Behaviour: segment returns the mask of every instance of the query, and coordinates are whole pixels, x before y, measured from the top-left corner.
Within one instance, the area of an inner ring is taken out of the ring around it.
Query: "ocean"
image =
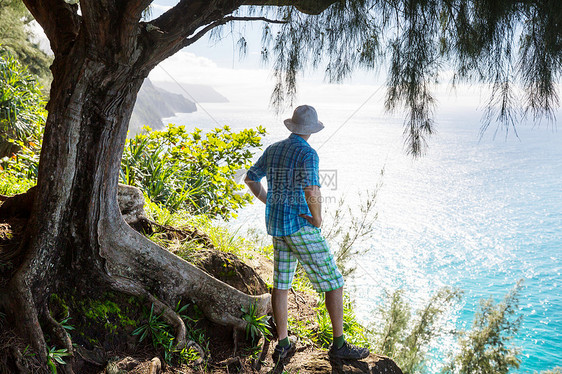
[[[325,210],[329,213],[336,209],[338,199],[343,197],[349,207],[356,210],[360,202],[359,193],[372,190],[380,183],[375,210],[378,215],[371,237],[358,243],[355,248],[366,252],[356,261],[357,271],[347,282],[359,319],[366,324],[373,323],[386,292],[402,289],[406,298],[415,306],[420,306],[438,289],[446,285],[465,291],[462,301],[448,317],[451,325],[459,329],[469,329],[481,299],[493,298],[498,303],[522,278],[523,284],[519,299],[523,323],[513,344],[521,348],[521,367],[513,373],[535,373],[562,365],[562,131],[556,128],[556,122],[537,125],[522,122],[507,132],[492,125],[480,138],[482,109],[473,93],[451,99],[450,93],[442,92],[435,114],[437,132],[428,139],[427,154],[415,160],[405,152],[401,114],[386,114],[382,109],[382,90],[376,87],[319,85],[303,89],[299,102],[314,105],[327,128],[308,141],[318,151],[322,173],[331,176],[322,190]],[[231,103],[201,105],[197,113],[179,114],[164,121],[206,130],[226,124],[235,130],[262,125],[269,131],[263,142],[266,146],[289,135],[281,121],[291,115],[290,109],[278,117],[267,107],[267,93],[226,92]],[[242,234],[250,227],[265,235],[263,204],[256,202],[240,211],[238,220],[228,223]],[[428,372],[438,372],[448,354],[457,348],[451,335],[440,338],[430,353]]]

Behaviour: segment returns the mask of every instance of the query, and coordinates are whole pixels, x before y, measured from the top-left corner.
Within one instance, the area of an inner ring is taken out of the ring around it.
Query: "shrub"
[[[516,335],[523,316],[515,316],[518,309],[518,295],[523,281],[519,281],[512,291],[507,294],[502,302],[496,304],[493,299],[481,300],[480,311],[475,314],[472,330],[462,332],[459,340],[460,346],[460,351],[449,365],[443,369],[443,373],[476,374],[507,374],[511,368],[518,368],[520,361],[518,348],[508,346],[509,341]]]
[[[41,92],[41,88],[36,79],[18,60],[0,46],[0,158],[9,157],[18,152],[24,146],[39,144],[46,113],[44,109],[45,99]],[[2,163],[8,161],[3,158]]]
[[[244,187],[235,180],[237,173],[249,167],[252,156],[251,148],[261,146],[261,135],[265,135],[265,130],[260,126],[256,130],[247,129],[237,133],[231,131],[229,127],[217,128],[204,135],[199,128],[190,134],[183,126],[169,125],[164,131],[149,131],[145,134],[140,134],[127,141],[122,160],[121,179],[123,183],[139,187],[143,190],[150,200],[162,205],[172,212],[183,208],[194,214],[205,214],[213,218],[219,216],[225,219],[233,218],[237,210],[251,201],[251,195],[240,193]]]
[[[431,341],[442,334],[442,325],[440,319],[461,297],[460,291],[447,288],[442,288],[420,309],[413,313],[409,304],[404,300],[402,290],[397,290],[387,297],[387,303],[380,307],[381,319],[384,323],[371,331],[371,335],[376,352],[394,358],[404,373],[421,373],[425,372],[426,355],[430,349]]]

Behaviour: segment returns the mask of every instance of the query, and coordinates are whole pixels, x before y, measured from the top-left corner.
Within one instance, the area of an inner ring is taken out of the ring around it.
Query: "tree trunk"
[[[75,287],[82,290],[95,287],[143,297],[175,327],[178,345],[185,344],[185,326],[171,308],[180,299],[189,299],[196,303],[211,321],[242,330],[246,324],[241,318],[240,307],[256,302],[261,313],[269,312],[269,297],[265,295],[254,297],[239,292],[151,242],[128,226],[122,219],[117,202],[118,175],[129,120],[138,90],[148,72],[135,68],[134,64],[125,63],[119,58],[138,55],[138,50],[123,51],[110,56],[92,51],[82,36],[64,57],[57,56],[52,69],[54,78],[48,107],[49,113],[44,137],[36,196],[23,249],[25,254],[23,265],[16,271],[5,289],[0,291],[0,309],[5,310],[22,337],[27,340],[44,361],[47,353],[44,335],[48,333],[56,342],[72,351],[72,345],[63,329],[49,314],[47,303],[50,294]]]

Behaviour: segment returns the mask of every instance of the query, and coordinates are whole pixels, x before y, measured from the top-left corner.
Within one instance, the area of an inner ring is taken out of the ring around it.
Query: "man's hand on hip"
[[[302,214],[298,215],[305,219],[315,227],[320,227],[322,220],[321,212],[322,210],[321,202],[322,198],[319,186],[312,185],[314,186],[308,186],[304,188],[305,197],[310,211],[311,215]]]
[[[300,214],[299,216],[305,219],[311,224],[314,226],[319,228],[321,224],[321,218],[317,219],[315,217],[303,214]]]

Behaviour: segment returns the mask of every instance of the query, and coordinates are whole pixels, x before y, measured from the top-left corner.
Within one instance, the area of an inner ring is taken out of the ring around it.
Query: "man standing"
[[[316,292],[325,292],[325,303],[331,320],[333,331],[333,342],[328,353],[331,358],[352,359],[360,359],[369,356],[368,349],[353,346],[345,341],[343,334],[343,278],[337,267],[333,256],[326,241],[322,236],[319,228],[322,222],[321,211],[321,198],[318,167],[319,161],[317,153],[307,142],[310,135],[323,129],[324,125],[319,121],[315,108],[305,105],[295,108],[292,118],[283,121],[292,134],[286,139],[270,145],[259,159],[248,171],[245,180],[253,194],[266,205],[266,222],[268,234],[273,237],[274,257],[274,282],[272,294],[272,305],[279,341],[273,353],[273,359],[275,363],[293,353],[295,349],[294,344],[289,341],[287,327],[287,299],[297,262],[301,263]],[[268,190],[264,189],[260,181],[265,176],[267,180]]]

